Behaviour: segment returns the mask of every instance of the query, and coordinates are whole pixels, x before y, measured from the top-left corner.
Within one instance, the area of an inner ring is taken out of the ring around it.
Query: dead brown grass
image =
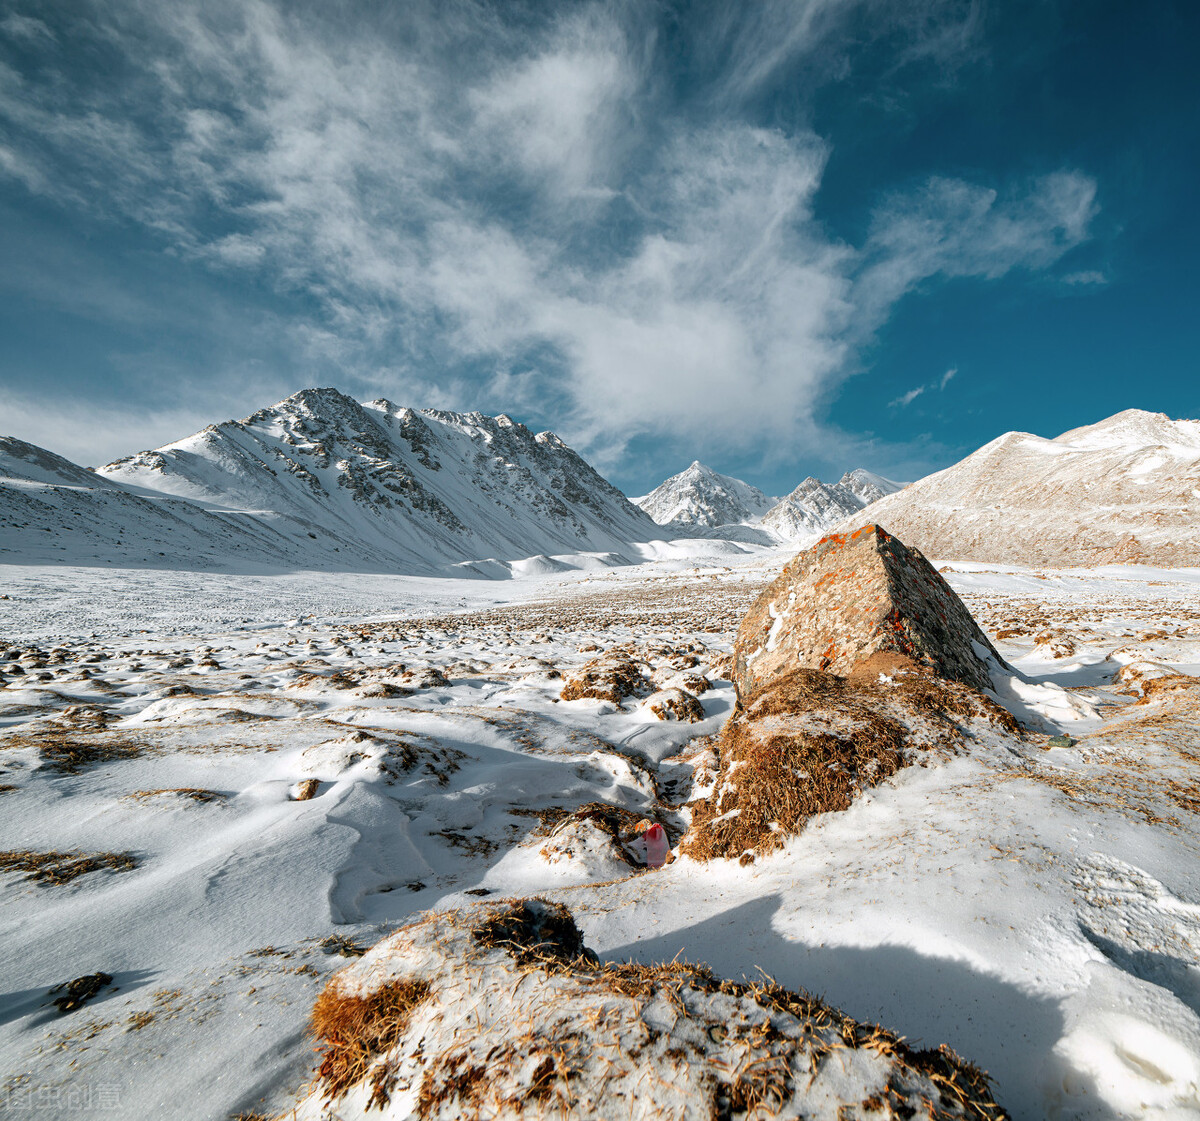
[[[318,946],[328,954],[337,954],[344,957],[360,957],[365,954],[367,948],[347,937],[339,934],[332,934],[318,941]]]
[[[77,774],[89,767],[105,763],[125,761],[137,758],[142,752],[142,745],[136,741],[120,739],[64,739],[56,737],[39,737],[37,748],[44,769],[60,774]]]
[[[83,875],[106,869],[116,872],[130,871],[137,867],[138,861],[133,853],[96,852],[86,853],[79,850],[38,852],[27,850],[0,851],[0,871],[24,872],[27,880],[52,885],[64,885]]]
[[[764,1008],[796,1017],[805,1027],[805,1038],[815,1065],[837,1048],[869,1048],[898,1062],[884,1093],[888,1101],[904,1109],[905,1096],[895,1081],[908,1071],[925,1075],[936,1085],[943,1104],[952,1104],[971,1121],[1008,1121],[1008,1115],[992,1096],[988,1075],[944,1045],[935,1049],[916,1049],[880,1025],[858,1022],[811,993],[786,989],[767,977],[763,982],[738,982],[718,978],[706,965],[675,961],[658,964],[603,963],[587,948],[569,910],[560,903],[538,898],[504,901],[473,929],[475,940],[485,947],[503,947],[526,968],[568,973],[616,994],[648,1002],[666,998],[682,1017],[691,1016],[684,998],[688,991],[751,999]],[[792,1088],[786,1054],[792,1043],[769,1022],[755,1027],[736,1022],[708,1027],[714,1043],[732,1034],[744,1037],[749,1047],[746,1061],[714,1085],[713,1116],[722,1117],[741,1112],[750,1116],[771,1115],[791,1097]],[[432,1107],[455,1098],[466,1104],[478,1102],[486,1089],[486,1071],[466,1064],[466,1056],[448,1055],[426,1073],[417,1114],[425,1117]],[[538,1066],[547,1090],[554,1087],[561,1098],[569,1094],[567,1083],[572,1073],[569,1050],[545,1040],[533,1040],[554,1062]]]
[[[648,693],[651,687],[645,675],[641,664],[628,658],[608,656],[589,661],[579,670],[568,678],[560,695],[563,700],[574,700],[588,698],[606,700],[619,707],[624,698]]]
[[[430,989],[426,982],[418,980],[399,980],[388,983],[364,997],[343,993],[336,976],[317,999],[312,1012],[311,1032],[323,1045],[322,1058],[318,1073],[327,1100],[338,1098],[350,1087],[363,1079],[375,1059],[396,1045],[406,1030],[413,1010],[428,997]],[[390,1087],[384,1070],[373,1084],[372,1107],[387,1105]]]
[[[49,991],[51,995],[60,991],[64,994],[51,1002],[59,1009],[60,1013],[66,1013],[74,1010],[90,1000],[105,986],[112,984],[113,978],[109,973],[98,972],[57,985]]]
[[[145,801],[162,796],[174,796],[180,798],[185,798],[203,804],[226,801],[226,796],[218,792],[203,788],[164,788],[136,791],[125,797],[140,801]]]
[[[847,677],[801,668],[754,694],[726,724],[717,743],[719,770],[713,795],[694,805],[692,826],[682,844],[685,852],[695,858],[740,857],[745,862],[781,846],[786,838],[801,831],[810,816],[846,809],[860,792],[891,777],[919,751],[934,748],[955,750],[965,741],[964,725],[983,719],[1018,737],[1021,730],[1012,715],[967,686],[918,672],[898,673],[884,682],[877,672]]]

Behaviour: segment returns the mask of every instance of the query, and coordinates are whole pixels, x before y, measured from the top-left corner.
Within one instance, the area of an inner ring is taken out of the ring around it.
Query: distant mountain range
[[[310,389],[244,419],[215,425],[183,440],[90,471],[42,449],[8,437],[0,445],[0,559],[222,568],[229,564],[448,574],[464,563],[477,566],[460,574],[500,574],[514,558],[605,552],[668,535],[551,432],[534,433],[509,418],[405,408],[382,399],[363,405],[333,389]]]
[[[859,469],[830,485],[810,477],[781,500],[696,462],[633,504],[551,432],[534,433],[508,417],[404,408],[382,399],[362,405],[333,389],[310,389],[239,421],[227,421],[172,444],[115,461],[94,471],[13,437],[0,437],[0,563],[51,563],[254,571],[319,569],[488,577],[624,562],[642,555],[630,545],[689,536],[773,546],[873,521],[932,557],[1018,564],[1085,566],[1118,562],[1200,567],[1200,423],[1132,409],[1052,439],[1008,432],[954,466],[906,486]]]
[[[1163,566],[1200,566],[1200,420],[1172,420],[1163,414],[1131,409],[1089,426],[1073,429],[1051,440],[1018,431],[998,437],[956,465],[926,477],[872,505],[869,518],[932,557],[1024,565],[1087,566],[1142,563]],[[851,528],[862,520],[851,516],[837,528]]]
[[[744,539],[761,539],[763,543],[794,540],[821,533],[880,498],[899,490],[902,485],[861,469],[846,473],[838,483],[828,484],[809,476],[784,498],[771,498],[744,481],[720,474],[695,461],[686,470],[664,481],[651,494],[632,500],[662,526],[682,533],[697,532],[707,536],[727,536]]]

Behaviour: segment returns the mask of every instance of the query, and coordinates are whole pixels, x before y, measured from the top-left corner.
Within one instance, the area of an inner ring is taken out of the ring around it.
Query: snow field
[[[332,934],[366,946],[418,914],[494,896],[544,894],[571,907],[589,946],[608,959],[707,961],[722,976],[770,976],[931,1047],[944,1042],[994,1075],[997,1096],[1016,1118],[1092,1119],[1200,1116],[1200,879],[1196,825],[1200,796],[1191,693],[1140,695],[1112,678],[1137,661],[1193,670],[1200,662],[1200,598],[1194,573],[1155,570],[1017,571],[952,564],[947,577],[1022,677],[1010,686],[1045,729],[1018,741],[998,735],[965,755],[903,770],[842,813],[820,816],[778,853],[749,866],[677,860],[657,873],[632,870],[598,828],[555,839],[532,813],[604,802],[685,828],[692,738],[717,732],[734,700],[720,672],[737,617],[773,569],[765,555],[730,567],[719,557],[698,572],[682,558],[591,576],[554,574],[501,584],[309,574],[288,578],[171,577],[134,571],[7,569],[0,718],[0,850],[133,853],[134,870],[90,872],[60,886],[0,873],[0,1044],[6,1105],[104,1087],[126,1116],[226,1117],[241,1110],[278,1111],[295,1101],[314,1064],[305,1021],[320,986],[346,960],[319,945]],[[698,725],[659,720],[638,701],[558,700],[564,675],[618,644],[633,644],[657,686],[677,676],[689,650],[714,687],[698,697],[706,718]],[[51,986],[102,969],[115,984],[68,1017],[47,1006]],[[1049,731],[1070,734],[1073,746],[1047,748]],[[311,799],[293,800],[303,779],[317,780]]]

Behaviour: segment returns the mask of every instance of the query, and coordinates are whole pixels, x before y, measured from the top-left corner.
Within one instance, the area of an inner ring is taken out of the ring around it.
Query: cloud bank
[[[549,10],[469,3],[392,6],[367,19],[337,19],[335,10],[250,0],[42,6],[0,24],[30,64],[0,66],[0,174],[65,209],[154,231],[164,250],[216,274],[249,278],[296,305],[288,330],[301,354],[345,370],[348,388],[404,393],[417,404],[507,408],[542,418],[604,464],[613,464],[638,436],[784,460],[825,438],[820,411],[903,296],[933,282],[1046,270],[1087,237],[1097,209],[1095,181],[1070,168],[1000,187],[935,176],[880,200],[861,245],[831,237],[815,212],[829,149],[811,130],[763,128],[738,108],[781,67],[834,41],[847,18],[886,11],[889,28],[904,30],[901,55],[959,57],[973,48],[977,7],[958,3],[873,4],[834,0],[763,6],[737,26],[727,16],[696,33],[725,57],[705,96],[721,111],[687,112],[656,66],[659,31],[641,7],[616,3]],[[80,67],[64,51],[69,41],[99,62]]]

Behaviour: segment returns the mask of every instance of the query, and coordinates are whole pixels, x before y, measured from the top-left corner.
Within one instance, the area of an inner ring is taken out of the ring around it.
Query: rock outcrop
[[[986,1075],[946,1048],[917,1050],[884,1028],[857,1022],[816,998],[769,983],[737,983],[719,979],[704,967],[675,962],[658,966],[601,964],[586,947],[569,911],[559,904],[534,899],[482,904],[466,910],[434,913],[396,932],[334,977],[314,1008],[313,1029],[325,1048],[312,1092],[289,1116],[305,1121],[331,1116],[329,1101],[339,1118],[436,1119],[586,1117],[590,1118],[667,1117],[708,1121],[715,1117],[803,1116],[817,1121],[927,1117],[997,1121],[1007,1116],[990,1095]]]
[[[791,560],[779,577],[757,598],[739,627],[735,643],[734,681],[744,701],[775,679],[798,669],[815,669],[845,676],[868,663],[867,669],[921,668],[981,690],[991,687],[987,658],[1003,662],[956,594],[919,551],[909,548],[878,525],[866,525],[850,533],[829,535]]]

